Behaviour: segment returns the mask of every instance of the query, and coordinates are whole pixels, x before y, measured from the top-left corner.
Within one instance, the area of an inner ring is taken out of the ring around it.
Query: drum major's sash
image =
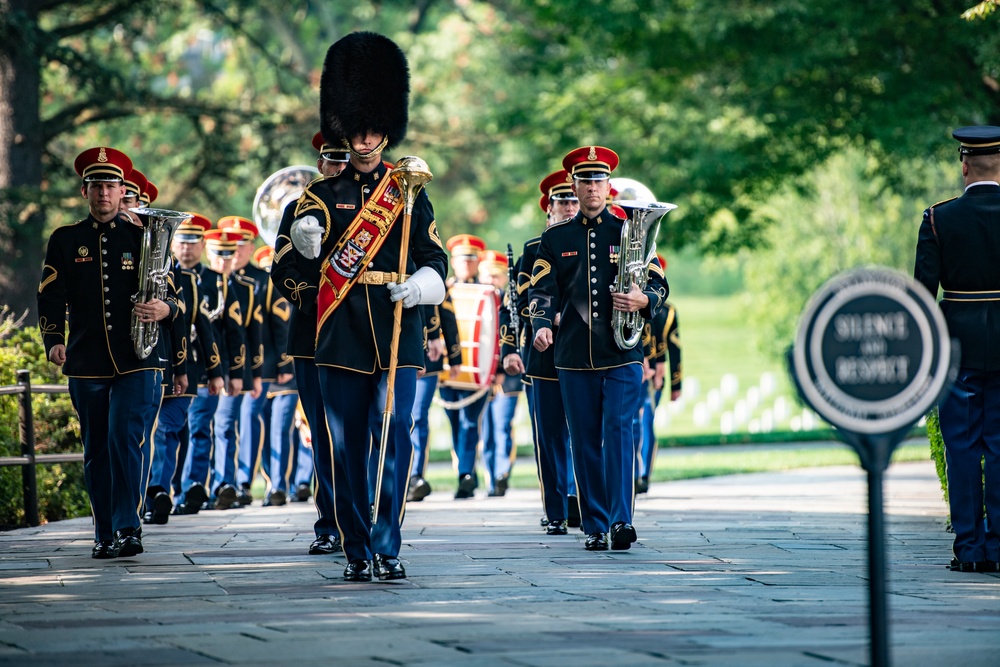
[[[383,244],[403,207],[402,195],[394,179],[389,177],[390,171],[385,176],[341,237],[322,266],[317,301],[317,341],[322,326],[340,304],[361,275],[363,269]]]

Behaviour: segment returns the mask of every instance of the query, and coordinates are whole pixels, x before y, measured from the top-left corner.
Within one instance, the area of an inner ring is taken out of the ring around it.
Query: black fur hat
[[[320,85],[320,108],[321,130],[326,143],[338,145],[353,136],[370,130],[383,134],[388,140],[386,150],[392,149],[405,139],[408,121],[409,73],[406,58],[399,46],[383,35],[372,32],[354,32],[343,37],[330,47],[325,58]]]

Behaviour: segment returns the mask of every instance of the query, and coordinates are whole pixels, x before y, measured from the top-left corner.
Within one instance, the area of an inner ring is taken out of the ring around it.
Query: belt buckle
[[[365,284],[372,285],[381,285],[385,284],[384,277],[384,273],[380,271],[370,271],[365,273],[366,277]]]

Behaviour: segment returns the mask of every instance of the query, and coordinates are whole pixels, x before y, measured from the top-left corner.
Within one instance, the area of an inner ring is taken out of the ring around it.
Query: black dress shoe
[[[208,494],[204,486],[199,483],[194,484],[184,493],[182,501],[178,506],[178,510],[180,514],[197,514],[208,499]]]
[[[977,572],[986,573],[995,573],[1000,572],[1000,562],[985,560],[976,563]]]
[[[170,497],[168,493],[161,491],[156,494],[152,499],[147,498],[147,507],[149,508],[143,516],[143,523],[163,525],[167,524],[173,505]]]
[[[143,548],[141,540],[141,533],[137,533],[137,529],[133,528],[126,528],[116,531],[113,546],[114,557],[125,558],[134,556],[143,553]]]
[[[608,541],[606,535],[603,533],[595,533],[589,535],[585,543],[585,549],[589,551],[604,551],[608,550]]]
[[[291,502],[306,502],[311,496],[311,489],[309,485],[305,483],[301,483],[297,485],[295,494],[291,498]]]
[[[546,516],[542,516],[539,521],[539,526],[544,527],[548,526],[549,522],[548,518]]]
[[[956,559],[952,559],[949,566],[950,570],[961,572],[977,572],[977,563],[973,562],[959,561]]]
[[[109,540],[102,541],[96,541],[92,551],[92,558],[97,559],[110,559],[115,558],[114,545],[113,541]]]
[[[319,535],[312,543],[308,551],[309,555],[327,555],[342,551],[341,539],[339,535]]]
[[[428,482],[422,477],[418,475],[410,476],[408,485],[407,502],[417,502],[421,501],[431,493],[432,489]]]
[[[555,521],[553,522],[549,522],[546,528],[546,535],[567,535],[568,533],[566,523],[565,521]]]
[[[460,475],[458,488],[455,493],[454,498],[457,499],[466,499],[474,497],[474,490],[476,487],[476,480],[474,476],[470,474]]]
[[[238,503],[237,489],[231,485],[223,483],[216,491],[216,497],[212,507],[217,510],[226,510],[231,508]]]
[[[250,489],[250,485],[246,484],[242,484],[237,494],[236,503],[241,507],[250,505],[253,501],[253,497]]]
[[[504,496],[509,487],[509,474],[505,474],[495,480],[494,489],[494,496]]]
[[[649,482],[648,477],[640,477],[636,482],[635,486],[635,490],[637,494],[644,494],[648,492],[649,488]]]
[[[373,563],[373,571],[375,576],[380,580],[393,580],[406,578],[406,573],[404,568],[398,558],[381,554],[376,554]]]
[[[636,531],[632,525],[624,522],[617,522],[611,526],[610,534],[612,550],[628,550],[637,539]]]
[[[569,495],[567,498],[568,502],[567,504],[568,508],[567,525],[572,528],[579,528],[582,524],[579,501],[578,497],[574,495]]]
[[[365,560],[355,560],[349,562],[344,571],[344,579],[347,581],[371,581],[372,577],[372,570],[369,561]]]
[[[286,504],[286,495],[284,491],[280,490],[274,490],[267,496],[263,502],[263,506],[282,506]]]

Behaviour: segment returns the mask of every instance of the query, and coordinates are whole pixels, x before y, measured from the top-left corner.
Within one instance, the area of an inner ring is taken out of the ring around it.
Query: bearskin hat
[[[390,39],[378,33],[364,31],[347,34],[330,47],[325,58],[320,85],[320,108],[321,130],[325,141],[332,145],[340,145],[353,136],[370,131],[381,133],[388,139],[386,150],[392,149],[405,139],[408,121],[409,75],[406,57],[400,48]]]

